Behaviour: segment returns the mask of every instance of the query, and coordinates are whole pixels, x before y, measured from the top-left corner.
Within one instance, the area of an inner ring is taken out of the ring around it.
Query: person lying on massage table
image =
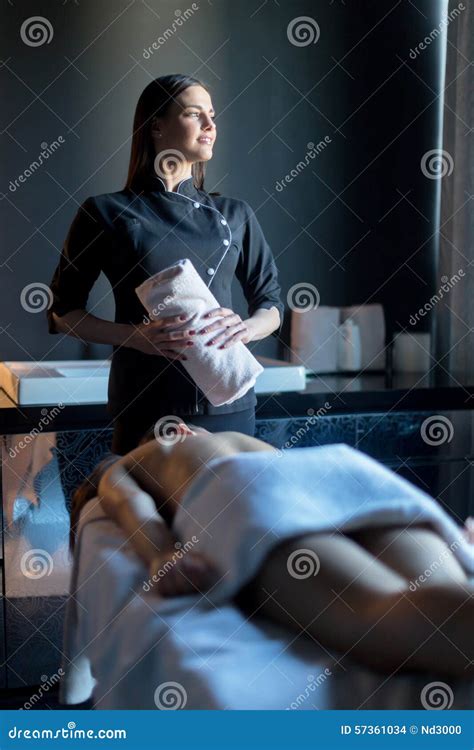
[[[286,539],[272,548],[254,576],[238,593],[234,601],[250,615],[255,613],[305,633],[326,648],[338,651],[363,664],[378,670],[431,670],[451,676],[468,677],[474,675],[474,585],[441,536],[428,524],[411,523],[407,529],[406,524],[373,526],[344,532],[317,532]],[[172,560],[166,575],[157,579],[156,592],[163,596],[176,596],[210,590],[220,577],[211,560],[191,550],[176,560],[176,539],[171,530],[173,519],[181,501],[204,465],[217,457],[228,457],[247,452],[279,452],[270,445],[250,436],[234,432],[211,433],[204,429],[182,423],[177,428],[181,439],[157,440],[151,431],[143,437],[139,446],[124,456],[111,456],[98,465],[87,480],[76,490],[73,500],[70,543],[73,551],[78,518],[87,501],[97,496],[104,510],[123,530],[131,544],[152,574]],[[302,549],[315,555],[319,565],[318,574],[307,577],[289,575],[288,559]],[[428,570],[432,572],[422,585],[412,586]]]

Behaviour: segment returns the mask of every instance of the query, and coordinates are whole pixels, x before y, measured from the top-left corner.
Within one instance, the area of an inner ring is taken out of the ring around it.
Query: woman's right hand
[[[183,315],[179,316],[167,316],[155,321],[138,324],[133,324],[133,333],[128,342],[129,346],[142,352],[148,354],[160,355],[170,360],[186,360],[185,350],[194,344],[192,340],[195,331],[192,326],[183,328],[183,324],[192,320],[196,315]],[[181,330],[176,330],[177,326]]]
[[[151,585],[155,586],[155,592],[164,597],[171,597],[204,592],[216,584],[219,578],[215,566],[203,555],[190,551],[186,553],[182,552],[180,557],[175,547],[167,551],[164,551],[155,556],[150,567]]]

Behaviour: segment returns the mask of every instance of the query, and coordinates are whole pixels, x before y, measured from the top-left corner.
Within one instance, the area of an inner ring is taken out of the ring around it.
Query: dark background
[[[19,300],[26,284],[50,282],[70,221],[86,196],[122,189],[125,182],[134,109],[139,94],[152,78],[174,72],[191,74],[210,86],[217,117],[218,138],[207,173],[206,188],[247,200],[256,213],[278,264],[284,300],[293,283],[315,284],[324,306],[379,302],[384,304],[389,331],[403,328],[439,285],[435,278],[438,180],[426,179],[419,165],[424,152],[440,146],[441,43],[436,40],[413,61],[408,54],[440,22],[443,0],[360,0],[323,0],[316,2],[200,1],[198,10],[147,60],[142,54],[191,3],[140,1],[4,2],[1,37],[4,59],[0,71],[2,102],[1,214],[4,226],[0,270],[0,359],[45,360],[108,356],[111,347],[92,345],[87,349],[72,337],[48,335],[45,313],[26,313]],[[21,23],[33,14],[47,17],[55,31],[50,43],[35,47],[25,46],[20,37]],[[299,47],[288,42],[287,25],[297,16],[311,16],[321,28],[318,43]],[[14,193],[8,187],[40,152],[42,142],[49,143],[61,135],[66,143]],[[106,279],[102,276],[89,297],[89,310],[100,317],[114,319],[113,295]],[[280,193],[274,186],[306,156],[308,142],[318,143],[328,135],[332,142]],[[273,335],[255,346],[256,352],[274,357],[282,353],[281,343]],[[247,312],[238,288],[235,307],[243,317]],[[423,318],[418,330],[429,330],[429,318]]]

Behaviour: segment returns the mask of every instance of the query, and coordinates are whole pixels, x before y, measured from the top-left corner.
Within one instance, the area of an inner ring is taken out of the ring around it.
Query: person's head
[[[108,451],[89,475],[76,489],[73,494],[70,518],[69,549],[71,553],[73,553],[76,540],[77,526],[80,514],[83,508],[87,502],[97,496],[100,479],[107,469],[122,456]]]
[[[204,189],[205,164],[212,156],[216,133],[214,120],[215,115],[208,87],[198,79],[182,74],[170,74],[152,80],[143,91],[138,100],[134,118],[130,160],[126,188],[141,189],[145,177],[153,173],[163,178],[165,174],[170,174],[179,179],[192,175],[195,188]],[[211,139],[210,145],[201,141],[203,136]]]
[[[98,488],[101,479],[106,470],[122,456],[108,451],[82,483],[77,487],[73,494],[70,521],[69,548],[71,553],[73,553],[76,541],[77,527],[80,514],[86,503],[98,495]],[[204,428],[190,424],[192,423],[180,422],[173,426],[179,434],[188,437],[195,437],[202,434],[211,434]],[[147,429],[138,442],[137,446],[143,445],[152,440],[156,440],[156,424]]]

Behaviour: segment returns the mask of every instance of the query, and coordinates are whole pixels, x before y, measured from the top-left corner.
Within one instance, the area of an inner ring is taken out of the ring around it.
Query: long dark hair
[[[73,553],[76,541],[78,523],[80,514],[86,503],[98,495],[98,487],[102,476],[109,467],[118,460],[121,456],[108,451],[104,456],[82,483],[77,487],[72,496],[71,512],[70,517],[69,548],[71,554]]]
[[[129,167],[125,188],[137,191],[142,189],[144,178],[153,172],[154,160],[156,156],[151,132],[154,116],[165,116],[168,109],[175,98],[183,91],[191,86],[200,86],[209,92],[209,88],[203,82],[190,76],[182,74],[170,74],[153,79],[141,93],[135,110]],[[204,180],[206,168],[206,162],[197,162],[192,165],[193,182],[196,189],[204,190]]]

